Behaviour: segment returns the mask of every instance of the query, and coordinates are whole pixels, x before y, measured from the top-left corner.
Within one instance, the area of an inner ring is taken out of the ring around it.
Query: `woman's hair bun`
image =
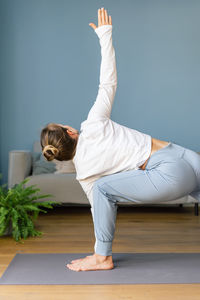
[[[55,147],[52,145],[46,145],[43,150],[43,152],[42,150],[43,154],[48,161],[50,161],[54,159],[58,156],[59,150]]]

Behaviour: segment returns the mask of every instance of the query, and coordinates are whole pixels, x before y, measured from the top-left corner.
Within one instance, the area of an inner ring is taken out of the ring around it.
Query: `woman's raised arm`
[[[99,38],[101,48],[101,52],[102,60],[101,58],[100,77],[100,82],[97,97],[95,102],[88,114],[88,120],[90,119],[96,120],[102,118],[110,118],[111,111],[114,98],[116,92],[117,82],[117,76],[115,56],[115,52],[112,43],[112,20],[111,16],[108,16],[107,11],[103,8],[98,10],[98,27],[93,23],[88,23],[95,31]]]

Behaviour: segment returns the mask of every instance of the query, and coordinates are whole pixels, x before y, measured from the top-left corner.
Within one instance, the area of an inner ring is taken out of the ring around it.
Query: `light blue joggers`
[[[200,202],[200,155],[191,150],[170,142],[168,145],[152,154],[147,163],[145,170],[140,169],[117,173],[102,177],[96,181],[93,187],[93,206],[91,209],[93,218],[96,241],[95,246],[95,253],[107,256],[112,255],[112,243],[114,236],[117,211],[117,202],[124,202],[131,201],[137,203],[149,203],[164,202],[177,199],[186,195],[191,195]]]

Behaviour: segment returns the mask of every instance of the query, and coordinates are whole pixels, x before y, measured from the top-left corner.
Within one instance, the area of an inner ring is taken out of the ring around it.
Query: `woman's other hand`
[[[110,15],[108,17],[107,10],[104,10],[104,8],[100,8],[102,9],[98,9],[98,27],[102,26],[105,25],[112,25],[112,19]],[[97,27],[94,23],[89,23],[89,27],[90,26],[95,30]]]

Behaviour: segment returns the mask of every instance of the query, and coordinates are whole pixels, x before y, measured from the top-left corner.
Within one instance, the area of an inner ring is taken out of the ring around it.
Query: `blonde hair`
[[[70,160],[74,157],[77,143],[77,140],[70,137],[67,132],[66,128],[54,123],[50,123],[46,125],[46,127],[42,129],[40,139],[41,146],[42,148],[42,152],[47,161],[51,161],[54,159],[61,161],[66,160]]]

